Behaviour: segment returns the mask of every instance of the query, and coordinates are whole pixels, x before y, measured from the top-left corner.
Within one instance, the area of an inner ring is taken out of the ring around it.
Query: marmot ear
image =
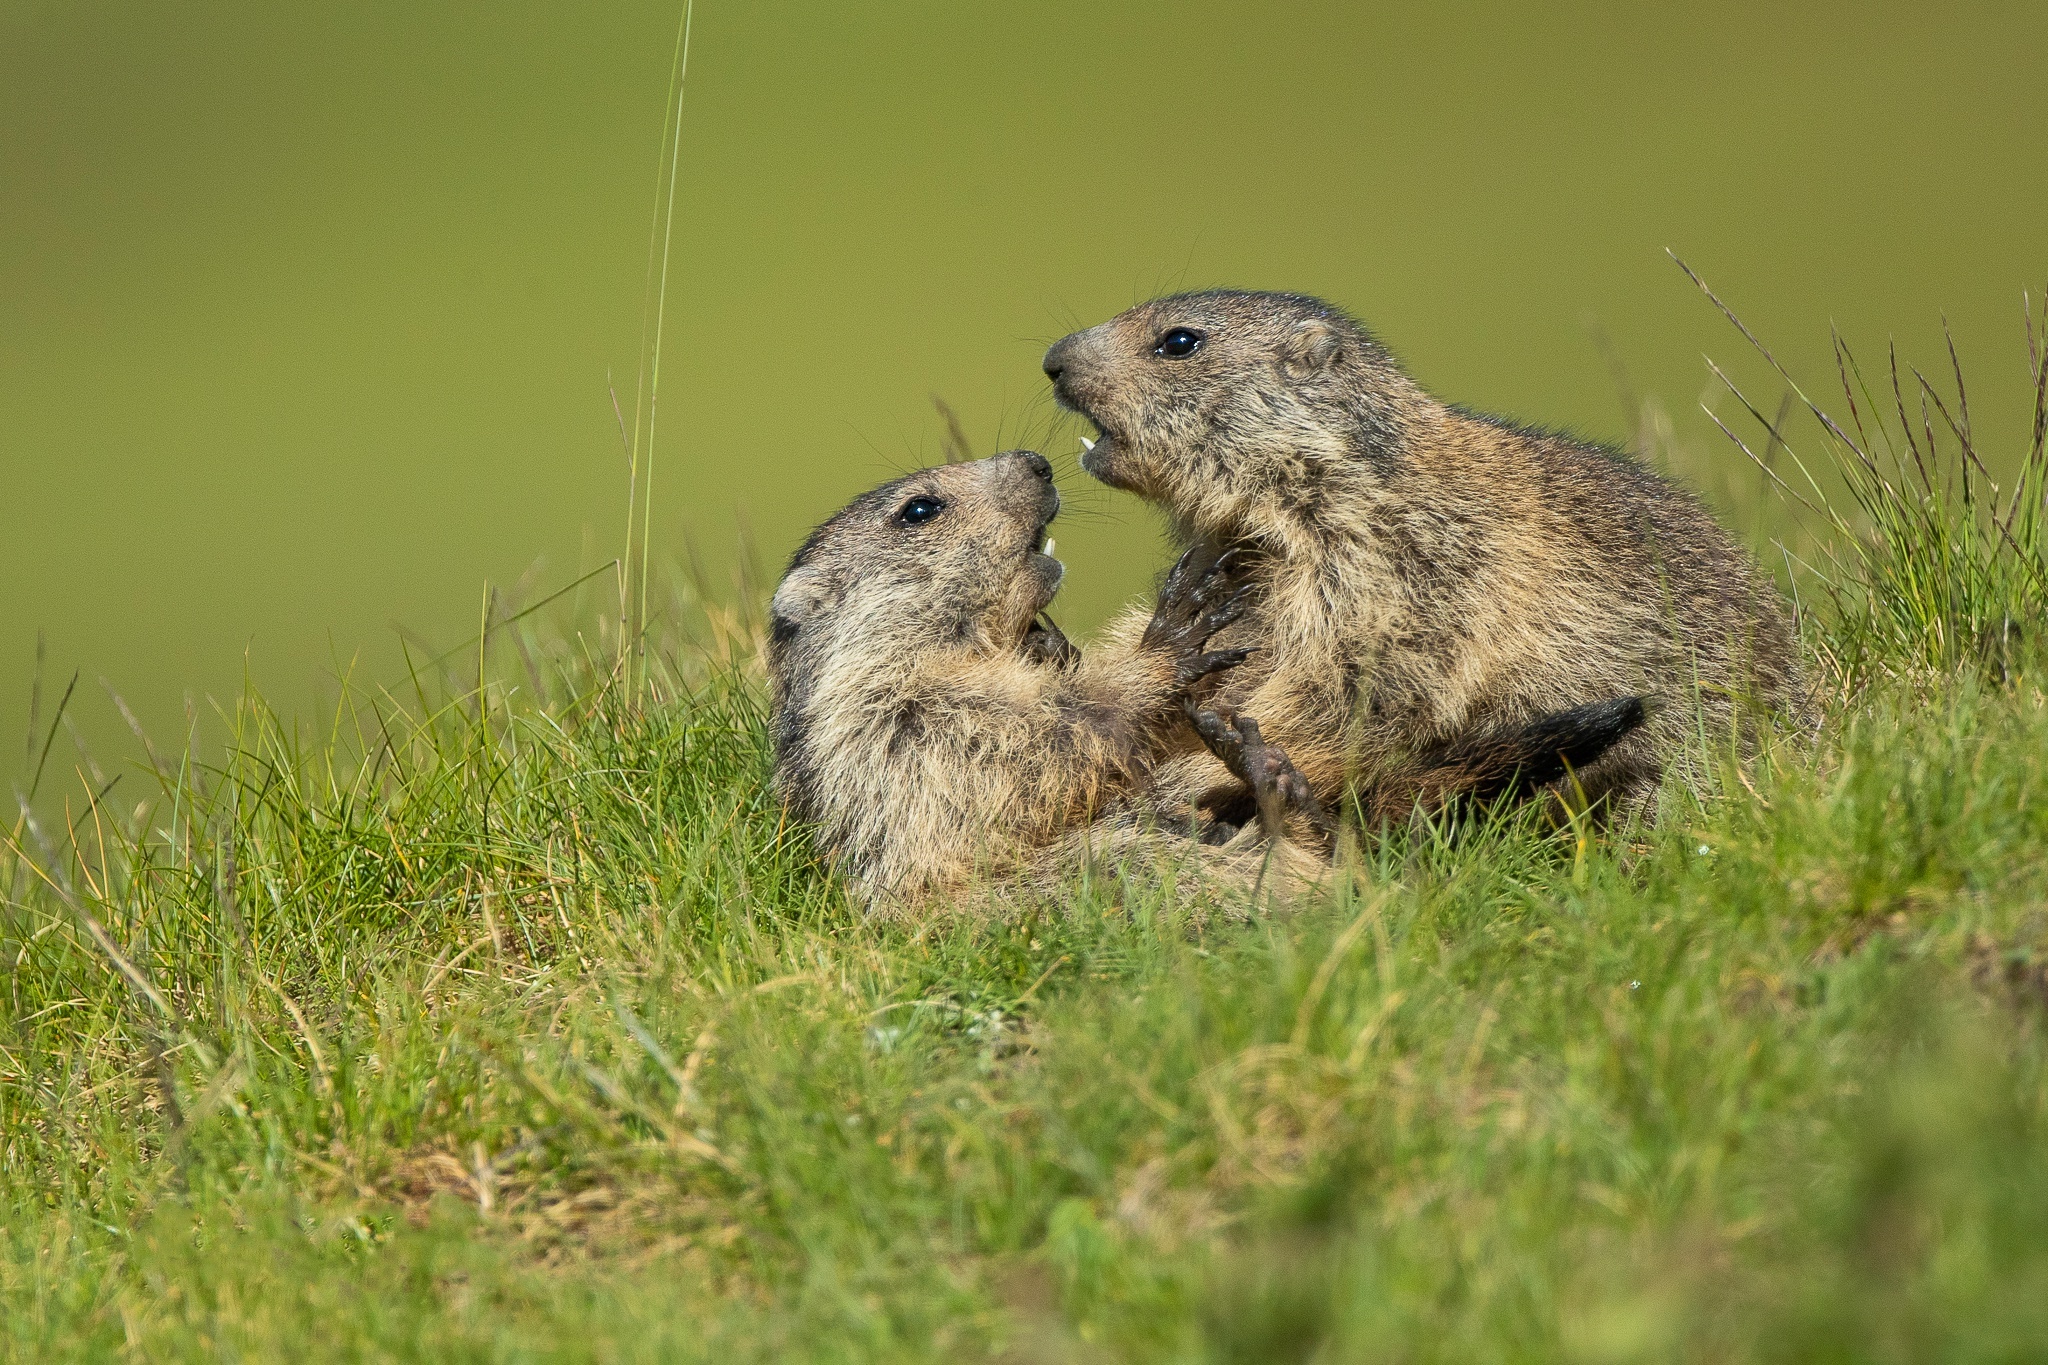
[[[1342,351],[1342,336],[1336,327],[1325,318],[1310,318],[1295,324],[1283,341],[1281,348],[1280,369],[1288,379],[1303,379],[1326,369],[1337,361]]]
[[[779,622],[798,627],[827,600],[831,586],[828,576],[820,569],[812,566],[800,566],[788,573],[777,589],[771,601],[771,615]]]

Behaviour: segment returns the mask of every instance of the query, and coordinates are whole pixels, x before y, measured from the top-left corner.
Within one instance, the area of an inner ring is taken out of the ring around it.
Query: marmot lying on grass
[[[1244,607],[1243,557],[1187,554],[1164,581],[1156,608],[1141,629],[1134,613],[1128,649],[1082,657],[1043,615],[1064,570],[1040,545],[1059,504],[1046,460],[1028,451],[916,472],[863,496],[820,526],[798,551],[772,601],[769,650],[777,785],[795,816],[817,824],[829,853],[870,903],[901,903],[962,886],[977,870],[1049,882],[1088,857],[1188,862],[1228,883],[1252,887],[1277,863],[1283,882],[1311,881],[1328,862],[1327,820],[1282,750],[1263,741],[1255,720],[1197,702],[1204,679],[1242,663],[1248,650],[1209,650],[1208,641]],[[1524,774],[1556,775],[1564,758],[1589,759],[1642,718],[1623,704],[1550,718],[1508,741],[1447,746],[1423,779],[1486,795],[1511,788]],[[1189,735],[1188,718],[1251,800],[1239,821],[1163,830],[1154,819],[1146,778],[1159,755]]]
[[[1256,714],[1326,802],[1358,790],[1367,824],[1402,817],[1404,784],[1380,779],[1410,769],[1413,754],[1478,727],[1512,726],[1591,698],[1649,694],[1656,719],[1572,775],[1589,798],[1611,797],[1647,811],[1666,767],[1682,760],[1690,733],[1723,743],[1751,703],[1794,710],[1801,705],[1791,629],[1778,599],[1743,552],[1695,500],[1618,453],[1449,407],[1424,392],[1362,327],[1325,303],[1298,295],[1220,291],[1161,298],[1057,342],[1043,360],[1059,401],[1099,429],[1082,465],[1101,480],[1163,506],[1184,543],[1256,546],[1257,601],[1224,640],[1261,649],[1220,684],[1221,701]],[[1190,746],[1153,775],[1159,793],[1203,807],[1244,809],[1247,797],[1212,756]]]
[[[1211,560],[1169,576],[1157,610],[1129,650],[1084,659],[1041,614],[1062,582],[1063,567],[1040,547],[1060,504],[1049,464],[1037,453],[1020,451],[916,472],[864,495],[821,525],[797,552],[772,601],[769,651],[777,785],[795,815],[818,825],[833,858],[870,902],[906,901],[963,884],[977,871],[1012,874],[1042,855],[1047,867],[1077,852],[1060,841],[1098,816],[1119,809],[1184,723],[1183,703],[1200,679],[1243,660],[1245,650],[1208,652],[1205,642],[1239,610],[1231,564]],[[1285,759],[1262,752],[1268,785],[1287,781]],[[1105,832],[1119,847],[1140,836],[1135,824]],[[1181,838],[1189,856],[1215,859]]]

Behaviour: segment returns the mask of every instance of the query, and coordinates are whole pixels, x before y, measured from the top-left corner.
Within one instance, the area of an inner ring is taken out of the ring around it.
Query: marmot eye
[[[1154,348],[1155,354],[1167,358],[1179,359],[1190,356],[1203,345],[1204,338],[1201,333],[1185,328],[1174,328],[1163,334],[1156,343]]]
[[[920,525],[933,519],[944,510],[945,504],[941,499],[925,496],[911,498],[900,510],[895,518],[899,523],[908,526]]]

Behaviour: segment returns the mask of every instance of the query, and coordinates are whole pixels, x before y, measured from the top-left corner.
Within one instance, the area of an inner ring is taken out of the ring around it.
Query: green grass
[[[710,609],[645,653],[507,624],[462,683],[428,668],[402,692],[352,691],[334,723],[309,731],[244,700],[220,764],[167,759],[11,829],[1,855],[0,1338],[10,1359],[295,1360],[2019,1360],[2048,1340],[2048,715],[2025,649],[1929,656],[1860,605],[1900,581],[1982,608],[1987,589],[1949,573],[1958,507],[1936,534],[1867,516],[1834,543],[1834,602],[1806,619],[1830,703],[1820,735],[1776,746],[1701,795],[1675,797],[1653,832],[1580,841],[1508,819],[1454,837],[1417,829],[1371,849],[1329,902],[1246,924],[1139,883],[1097,880],[1017,923],[864,923],[762,786],[768,757],[749,621]],[[2036,640],[2043,601],[2014,570],[1996,598]]]
[[[1967,389],[1952,337],[1947,357],[1954,388],[1946,389],[1889,347],[1886,369],[1872,380],[1838,331],[1833,337],[1842,417],[1825,411],[1697,274],[1679,264],[1786,386],[1778,415],[1769,419],[1718,365],[1713,372],[1761,430],[1762,456],[1716,416],[1712,418],[1777,488],[1795,513],[1805,513],[1810,582],[1830,607],[1825,649],[1831,671],[1853,682],[1871,675],[1987,666],[2004,675],[2035,650],[2042,603],[2048,600],[2048,319],[2048,298],[2022,297],[2032,401],[2025,444],[2004,466],[2002,486],[1974,434]],[[1801,458],[1788,429],[1796,404],[1823,448],[1813,460]]]

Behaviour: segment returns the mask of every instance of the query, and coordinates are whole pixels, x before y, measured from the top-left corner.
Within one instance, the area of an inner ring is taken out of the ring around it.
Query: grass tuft
[[[2048,299],[2022,298],[2032,399],[2028,441],[2015,457],[1999,460],[2011,486],[2002,488],[1974,437],[1962,366],[1944,322],[1951,390],[1908,363],[1904,379],[1895,343],[1874,386],[1841,334],[1832,336],[1846,425],[1811,399],[1766,347],[1690,268],[1678,263],[1788,386],[1787,402],[1769,419],[1717,365],[1713,372],[1766,434],[1763,457],[1708,409],[1713,420],[1791,503],[1814,518],[1820,563],[1810,574],[1830,604],[1829,660],[1850,683],[1903,667],[1942,675],[1967,664],[2007,677],[2042,638],[2048,590],[2048,354]],[[1784,427],[1794,395],[1814,420],[1821,437],[1821,452],[1811,465],[1792,449]],[[1777,472],[1773,456],[1782,450],[1796,472],[1790,480]]]

